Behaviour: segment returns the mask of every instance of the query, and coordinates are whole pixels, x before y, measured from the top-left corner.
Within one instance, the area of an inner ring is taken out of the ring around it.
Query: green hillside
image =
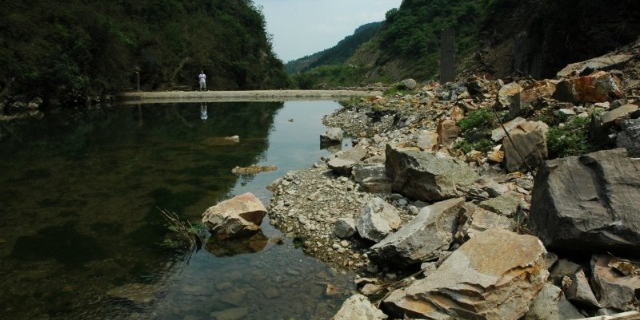
[[[381,28],[370,40],[362,44],[345,63],[319,66],[295,77],[307,87],[351,86],[377,82],[392,83],[408,77],[421,81],[439,78],[440,33],[444,29],[454,29],[456,34],[456,63],[458,72],[477,72],[493,77],[503,77],[513,75],[531,75],[535,77],[552,77],[558,69],[569,63],[599,55],[635,40],[640,29],[640,1],[568,0],[404,0],[399,8],[390,10]]]
[[[355,52],[360,46],[371,39],[375,35],[382,25],[382,22],[373,22],[361,26],[356,29],[353,34],[346,37],[333,47],[311,55],[286,63],[285,68],[289,74],[294,74],[304,72],[316,67],[327,65],[342,64],[346,62]]]
[[[178,88],[187,89],[197,86],[197,74],[203,69],[208,76],[208,86],[212,89],[253,89],[282,88],[287,86],[287,76],[282,62],[273,55],[271,42],[266,34],[264,17],[251,0],[147,0],[125,1],[81,0],[56,1],[36,0],[30,1],[19,0],[7,2],[0,7],[0,74],[0,101],[29,100],[35,97],[43,98],[46,103],[58,101],[63,105],[83,102],[85,96],[98,96],[135,88],[138,73],[142,90],[152,90]]]

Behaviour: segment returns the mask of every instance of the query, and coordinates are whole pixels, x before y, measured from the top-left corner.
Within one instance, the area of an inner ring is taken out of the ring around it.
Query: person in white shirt
[[[202,70],[201,73],[199,75],[199,80],[200,90],[203,91],[203,90],[206,91],[206,76]]]

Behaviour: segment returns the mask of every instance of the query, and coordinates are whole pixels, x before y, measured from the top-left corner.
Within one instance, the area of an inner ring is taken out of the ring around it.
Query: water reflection
[[[281,235],[263,221],[263,238],[247,245],[249,254],[229,255],[230,248],[210,248],[189,254],[165,248],[161,244],[167,232],[166,222],[158,208],[180,214],[182,218],[197,222],[206,208],[233,195],[251,191],[266,204],[271,196],[265,186],[289,170],[306,167],[327,153],[318,148],[318,137],[325,129],[320,122],[320,117],[338,107],[337,103],[316,101],[277,103],[211,103],[204,105],[208,120],[202,121],[202,104],[142,105],[90,111],[72,115],[50,114],[37,124],[11,125],[12,135],[0,141],[0,294],[0,313],[6,319],[117,319],[121,318],[168,319],[212,319],[225,312],[244,313],[244,319],[304,319],[325,318],[338,307],[343,296],[326,296],[324,287],[330,283],[350,291],[349,277],[336,274],[311,258],[305,256],[286,239],[282,245],[264,241]],[[278,171],[236,176],[231,169],[255,165],[278,165]],[[221,138],[239,136],[233,143],[219,143]]]

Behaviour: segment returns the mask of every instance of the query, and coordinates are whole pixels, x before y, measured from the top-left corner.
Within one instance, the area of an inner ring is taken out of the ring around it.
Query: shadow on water
[[[178,213],[182,219],[197,222],[206,208],[234,195],[251,191],[266,204],[271,195],[264,187],[288,171],[307,167],[328,152],[318,148],[319,134],[325,130],[319,119],[339,107],[334,101],[276,103],[207,103],[204,116],[202,104],[143,105],[91,110],[70,114],[48,114],[40,121],[11,124],[12,135],[0,139],[0,314],[9,319],[209,319],[242,315],[242,319],[325,319],[334,313],[351,289],[350,276],[338,273],[305,255],[286,238],[281,246],[268,240],[282,235],[264,220],[263,232],[245,241],[209,242],[203,250],[186,252],[161,246],[169,231],[160,209]],[[234,175],[231,169],[255,165],[277,165],[278,170],[259,174]],[[345,289],[338,296],[325,296],[328,283]]]

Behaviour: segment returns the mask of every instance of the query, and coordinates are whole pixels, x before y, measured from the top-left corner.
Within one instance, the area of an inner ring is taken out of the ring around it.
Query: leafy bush
[[[575,117],[562,125],[550,127],[547,136],[547,146],[550,159],[579,155],[591,152],[596,150],[596,146],[589,141],[588,134],[590,119],[589,117]]]
[[[491,150],[495,146],[492,140],[486,138],[482,138],[482,139],[472,142],[465,140],[456,143],[453,147],[454,149],[461,150],[465,153],[468,153],[474,150],[480,151],[485,153]]]
[[[473,129],[492,128],[494,125],[494,116],[488,108],[479,109],[469,113],[466,117],[458,122],[458,126],[465,132]]]

